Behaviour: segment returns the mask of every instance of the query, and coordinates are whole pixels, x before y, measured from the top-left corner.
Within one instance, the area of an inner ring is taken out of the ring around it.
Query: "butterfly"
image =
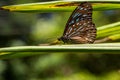
[[[84,2],[79,5],[78,6],[72,13],[70,17],[71,18],[69,18],[67,23],[62,37],[58,38],[59,41],[63,41],[65,43],[74,43],[78,44],[83,43],[93,43],[95,41],[96,35],[96,29],[95,25],[92,21],[92,5],[88,2]]]

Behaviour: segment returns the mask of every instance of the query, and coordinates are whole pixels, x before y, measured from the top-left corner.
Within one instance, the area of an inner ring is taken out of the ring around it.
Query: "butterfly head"
[[[69,38],[67,38],[63,36],[57,39],[60,41],[64,41],[62,42],[67,43],[69,40]]]

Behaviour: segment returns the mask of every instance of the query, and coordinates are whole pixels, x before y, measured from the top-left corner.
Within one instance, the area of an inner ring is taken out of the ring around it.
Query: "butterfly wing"
[[[71,26],[74,27],[73,31],[69,31],[72,33],[66,34],[69,36],[66,36],[72,40],[70,41],[75,41],[72,43],[93,43],[95,41],[96,35],[96,31],[95,24],[90,21],[87,20],[83,20],[83,21],[78,22],[75,24]],[[69,30],[71,29],[70,27]]]
[[[95,39],[96,35],[96,29],[94,23],[92,21],[92,7],[90,3],[86,2],[82,3],[73,11],[73,12],[68,21],[66,25],[66,27],[63,34],[63,38],[65,38],[62,40],[66,41],[69,40],[74,42],[72,43],[93,43]]]
[[[73,11],[73,12],[68,20],[68,21],[65,28],[63,35],[63,36],[67,36],[66,33],[68,32],[68,28],[75,24],[76,23],[85,19],[92,21],[92,7],[90,3],[86,2],[82,3]]]

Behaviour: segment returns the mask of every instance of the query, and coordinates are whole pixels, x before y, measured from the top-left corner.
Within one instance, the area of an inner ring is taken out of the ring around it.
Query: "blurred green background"
[[[47,52],[49,53],[41,53],[40,55],[32,56],[21,58],[15,58],[0,60],[0,80],[120,80],[120,55],[118,54],[110,54],[106,53],[102,54],[79,53],[67,52],[69,53],[53,53]],[[65,25],[71,13],[72,12],[63,12],[43,13],[20,13],[14,12],[0,11],[0,47],[18,46],[31,45],[36,45],[46,43],[48,43],[55,40],[60,37],[63,33]],[[110,10],[108,11],[93,11],[93,21],[96,25],[96,27],[116,22],[120,20],[119,14],[120,16],[120,10]],[[48,1],[46,0],[14,0],[4,1],[6,0],[1,0],[0,2],[0,6],[7,5],[19,4],[28,3],[39,2]],[[34,52],[35,54],[40,52]],[[47,0],[50,1],[52,0]],[[28,52],[31,53],[33,52]]]

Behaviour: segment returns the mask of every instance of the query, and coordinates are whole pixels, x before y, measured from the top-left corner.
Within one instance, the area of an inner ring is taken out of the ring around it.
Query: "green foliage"
[[[120,35],[119,34],[120,28],[120,22],[115,22],[117,23],[114,23],[100,27],[97,28],[98,32],[97,30],[97,38],[101,38],[113,35]],[[118,36],[119,38],[120,36]],[[113,40],[114,40],[114,39],[113,38]],[[116,37],[117,37],[117,36],[116,36]]]
[[[76,6],[80,4],[79,0],[78,2],[74,2],[70,1],[72,2],[57,1],[52,1],[54,2],[48,2],[36,3],[22,4],[18,5],[4,6],[1,7],[2,9],[15,12],[64,12],[73,11],[73,8],[74,10]],[[107,4],[107,0],[105,4],[105,2],[103,3],[99,2],[93,3],[95,2],[92,3],[93,7],[93,10],[99,11],[100,10],[113,10],[114,9],[115,10],[120,9],[120,7],[119,3],[115,2],[108,2]]]
[[[92,44],[74,44],[66,45],[60,44],[49,46],[26,46],[10,47],[0,48],[0,69],[1,67],[0,74],[5,73],[4,70],[7,69],[11,71],[10,74],[14,74],[14,78],[20,80],[72,80],[70,79],[75,80],[73,79],[80,80],[118,80],[120,79],[119,74],[119,62],[120,45],[119,40],[120,42],[120,22],[115,22],[119,20],[118,16],[113,14],[112,19],[109,18],[105,15],[103,15],[102,11],[109,10],[119,10],[120,8],[119,2],[107,2],[107,1],[103,3],[101,2],[92,2],[93,10],[98,12],[93,12],[93,18],[96,24],[97,30],[97,40],[100,39],[109,39],[103,42],[105,42],[106,43]],[[74,8],[81,2],[75,2],[75,5],[68,5],[74,2],[70,1],[72,2],[56,1],[52,1],[54,2],[33,3],[16,5],[6,6],[2,6],[1,9],[8,10],[12,12],[25,12],[27,13],[14,13],[10,19],[10,20],[14,19],[17,23],[17,21],[24,25],[31,23],[31,19],[34,22],[39,23],[37,27],[37,29],[35,24],[33,24],[33,33],[30,37],[34,38],[34,40],[40,40],[34,35],[36,35],[45,41],[46,37],[50,37],[54,35],[58,37],[60,30],[62,33],[62,28],[64,28],[64,23],[65,25],[68,15],[69,17],[68,13],[62,13],[65,12],[70,12],[74,10]],[[54,17],[49,20],[43,19],[36,20],[36,18],[33,18],[34,14],[28,14],[27,12],[43,12],[41,13],[48,12],[63,12],[61,13],[54,13]],[[19,42],[14,43],[14,46],[21,42],[17,41]],[[119,11],[115,13],[119,15]],[[0,76],[0,80],[6,80],[1,78]],[[13,44],[10,41],[9,44]],[[58,5],[62,5],[63,6],[58,6]],[[41,30],[40,34],[39,30]],[[50,31],[51,29],[51,32],[47,32]],[[65,18],[64,20],[62,19]]]

